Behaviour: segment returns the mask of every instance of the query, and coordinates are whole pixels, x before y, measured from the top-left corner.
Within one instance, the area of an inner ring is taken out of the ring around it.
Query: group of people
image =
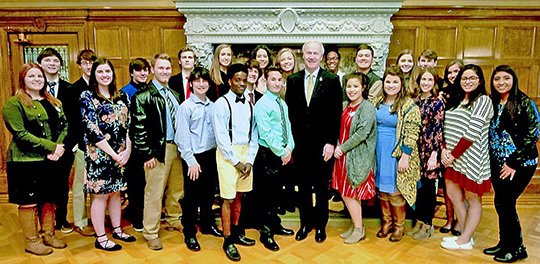
[[[490,81],[491,96],[487,96],[486,81],[481,67],[456,60],[449,63],[442,79],[435,68],[438,56],[431,50],[422,51],[416,64],[411,50],[402,50],[395,63],[387,67],[382,79],[371,70],[374,54],[370,45],[360,44],[356,52],[356,71],[346,74],[339,70],[341,55],[337,49],[326,50],[319,41],[307,41],[302,47],[303,71],[293,51],[287,47],[280,50],[272,64],[272,52],[264,45],[257,46],[246,60],[235,62],[231,46],[224,44],[217,46],[210,69],[196,67],[196,52],[186,47],[177,52],[181,72],[172,76],[172,59],[166,54],[157,54],[150,63],[143,58],[134,59],[128,66],[132,82],[118,90],[113,63],[89,50],[82,50],[76,60],[84,75],[72,85],[60,79],[58,73],[63,62],[59,53],[51,47],[41,51],[37,63],[27,63],[21,69],[15,95],[4,103],[3,114],[6,125],[13,136],[7,155],[9,202],[19,205],[19,217],[26,240],[26,251],[36,255],[49,255],[53,248],[66,248],[66,243],[55,235],[55,228],[67,233],[72,231],[67,216],[68,177],[74,163],[75,170],[72,191],[75,230],[85,236],[96,236],[95,247],[107,251],[119,250],[123,246],[109,239],[105,226],[106,208],[109,213],[112,239],[130,243],[137,239],[120,228],[122,191],[129,201],[125,212],[135,231],[141,232],[151,250],[163,249],[159,236],[161,217],[166,221],[166,229],[182,231],[188,250],[201,251],[196,232],[224,238],[223,251],[230,260],[239,261],[241,257],[236,245],[252,246],[256,241],[245,236],[245,227],[257,228],[261,242],[268,250],[279,251],[274,235],[293,236],[295,232],[282,226],[279,214],[299,207],[300,227],[294,239],[301,242],[315,229],[315,242],[325,242],[331,188],[339,192],[351,217],[351,226],[339,236],[348,244],[357,243],[367,236],[362,220],[362,201],[378,197],[381,209],[381,227],[375,236],[397,242],[406,234],[419,241],[432,236],[438,184],[444,183],[448,221],[439,231],[454,234],[443,239],[441,247],[452,250],[474,248],[473,235],[482,214],[481,197],[493,184],[500,231],[499,244],[483,251],[498,261],[511,262],[527,257],[515,202],[532,177],[537,165],[538,113],[535,103],[519,89],[517,75],[510,66],[502,65],[495,68]],[[216,193],[221,199],[221,230],[217,227],[212,209]],[[406,206],[412,207],[414,226],[405,232]],[[93,228],[89,226],[85,206],[87,193],[92,194],[90,213]]]

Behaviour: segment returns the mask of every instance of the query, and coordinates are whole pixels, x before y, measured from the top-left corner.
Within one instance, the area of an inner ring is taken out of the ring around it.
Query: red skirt
[[[446,180],[450,180],[455,183],[459,185],[463,189],[475,193],[480,197],[486,192],[490,192],[491,186],[491,178],[479,184],[477,182],[473,181],[468,178],[463,174],[457,171],[452,168],[446,168],[444,173],[444,177]]]

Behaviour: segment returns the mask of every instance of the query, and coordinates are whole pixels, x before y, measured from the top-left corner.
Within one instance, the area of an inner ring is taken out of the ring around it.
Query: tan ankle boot
[[[406,232],[406,235],[413,237],[415,233],[416,233],[421,229],[424,224],[422,221],[418,220],[417,220],[414,226],[410,231]]]
[[[381,192],[379,196],[381,209],[382,211],[381,218],[381,229],[377,232],[376,236],[380,238],[385,238],[391,230],[392,228],[392,217],[390,209],[389,195]]]
[[[52,249],[44,245],[41,239],[38,234],[38,226],[37,207],[19,207],[18,209],[19,219],[23,233],[25,236],[26,244],[25,251],[32,254],[41,256],[42,255],[48,255],[54,252]]]
[[[349,244],[357,243],[364,239],[365,239],[365,226],[361,226],[363,227],[354,227],[354,229],[351,235],[344,240],[344,243]]]
[[[40,217],[41,221],[41,225],[43,233],[43,241],[45,245],[50,246],[54,248],[61,249],[67,247],[67,245],[65,241],[56,237],[54,228],[55,224],[55,211],[56,209],[54,204],[50,203],[46,203],[42,205]]]
[[[390,200],[392,216],[394,221],[394,229],[389,239],[391,242],[395,242],[400,241],[403,237],[404,233],[405,215],[406,213],[405,200],[402,195],[397,195],[393,196],[390,196]]]
[[[423,224],[420,230],[413,235],[413,239],[418,240],[424,240],[428,239],[432,235],[434,231],[434,227],[432,225],[424,224]]]

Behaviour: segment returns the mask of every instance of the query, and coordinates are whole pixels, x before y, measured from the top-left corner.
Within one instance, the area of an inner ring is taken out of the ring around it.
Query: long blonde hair
[[[210,76],[216,85],[220,85],[224,83],[221,77],[221,72],[220,68],[219,55],[222,49],[228,48],[231,49],[231,56],[233,56],[232,49],[230,45],[226,44],[220,44],[220,45],[216,47],[214,54],[212,63],[210,69]]]

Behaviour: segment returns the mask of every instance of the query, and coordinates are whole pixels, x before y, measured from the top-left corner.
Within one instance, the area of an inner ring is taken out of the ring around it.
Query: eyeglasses
[[[470,77],[463,77],[461,78],[461,82],[466,83],[467,81],[474,82],[478,80],[480,78],[476,76],[472,76]]]

